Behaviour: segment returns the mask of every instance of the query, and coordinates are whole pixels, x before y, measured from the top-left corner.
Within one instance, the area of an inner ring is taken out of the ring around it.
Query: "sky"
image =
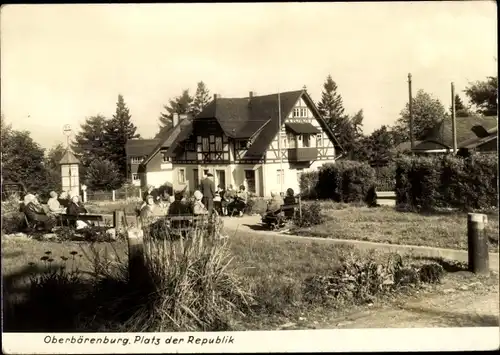
[[[450,85],[454,82],[456,90],[465,99],[463,91],[470,81],[481,80],[497,72],[497,40],[496,1],[446,2],[291,3],[54,5],[2,5],[0,24],[1,72],[1,112],[14,129],[30,131],[33,138],[45,148],[66,140],[62,127],[68,123],[76,132],[86,118],[98,114],[110,117],[114,114],[118,94],[122,94],[140,134],[149,139],[158,131],[158,117],[167,101],[189,88],[193,95],[198,81],[203,80],[211,92],[226,97],[245,97],[251,90],[257,95],[301,89],[305,85],[314,101],[320,100],[323,83],[329,73],[337,84],[347,112],[364,111],[364,132],[368,134],[382,125],[393,124],[408,101],[407,73],[412,73],[413,92],[422,89],[437,96],[448,108],[451,102]]]

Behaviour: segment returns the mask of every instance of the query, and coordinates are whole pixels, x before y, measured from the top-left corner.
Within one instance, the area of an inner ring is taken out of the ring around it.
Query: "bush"
[[[498,205],[498,191],[497,184],[498,174],[496,156],[474,154],[466,158],[448,155],[437,157],[403,157],[396,160],[396,203],[400,206],[404,205],[418,209],[432,209],[441,207],[456,208],[463,210],[487,210]]]
[[[304,279],[304,299],[311,303],[323,303],[336,308],[350,304],[361,304],[373,301],[376,296],[390,292],[405,286],[415,287],[422,283],[439,283],[444,273],[443,269],[439,264],[405,265],[400,255],[391,253],[386,263],[381,263],[376,260],[374,252],[364,259],[351,252],[342,262],[340,267],[330,276],[316,275]]]
[[[319,175],[317,171],[313,171],[311,172],[307,172],[300,174],[299,183],[300,191],[300,195],[305,198],[313,199],[317,198],[316,187],[318,183],[318,175]]]
[[[253,196],[249,198],[248,197],[247,205],[245,211],[246,214],[261,214],[266,212],[267,208],[267,202],[264,198]]]
[[[386,166],[376,167],[374,168],[376,177],[375,185],[378,191],[394,191],[396,186],[396,166],[394,163],[390,163],[390,164]]]
[[[23,213],[19,212],[12,212],[2,217],[1,226],[1,231],[2,235],[7,234],[13,234],[21,232],[26,226],[26,222]]]
[[[296,213],[293,221],[295,226],[300,227],[308,227],[321,224],[324,222],[324,218],[322,214],[322,209],[321,204],[317,201],[310,203],[303,203],[301,206],[302,211],[300,217],[299,213]]]
[[[309,181],[317,181],[315,188],[315,195],[321,199],[331,199],[337,202],[342,202],[347,203],[364,201],[369,190],[375,183],[375,170],[366,163],[362,163],[353,161],[339,161],[334,164],[326,164],[322,166],[318,172],[314,172],[309,175],[301,175],[301,186],[308,186]],[[313,174],[317,174],[317,179],[314,178]]]

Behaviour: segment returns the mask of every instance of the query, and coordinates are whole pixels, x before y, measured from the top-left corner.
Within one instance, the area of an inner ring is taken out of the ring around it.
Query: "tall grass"
[[[251,300],[250,294],[245,290],[240,280],[227,268],[232,261],[227,239],[221,237],[220,226],[211,227],[207,224],[202,224],[189,229],[187,238],[177,238],[167,229],[157,229],[152,234],[147,228],[144,239],[145,263],[152,288],[151,305],[155,311],[149,314],[148,319],[144,323],[144,327],[161,331],[168,330],[230,330],[230,321],[234,313],[240,313],[249,307]]]

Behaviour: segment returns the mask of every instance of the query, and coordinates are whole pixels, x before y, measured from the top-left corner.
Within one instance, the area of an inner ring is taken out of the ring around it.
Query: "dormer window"
[[[236,148],[239,150],[245,150],[247,149],[248,141],[246,140],[240,140],[236,142],[238,143],[237,144]]]
[[[166,152],[162,152],[162,163],[169,163],[171,160],[169,156],[168,157]]]

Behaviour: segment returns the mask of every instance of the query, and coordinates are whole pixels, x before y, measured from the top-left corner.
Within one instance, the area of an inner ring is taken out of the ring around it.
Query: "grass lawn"
[[[310,236],[330,238],[359,240],[395,244],[403,244],[467,250],[467,214],[455,212],[436,214],[421,214],[410,212],[400,212],[391,207],[385,207],[373,208],[344,205],[337,206],[331,203],[322,203],[322,211],[326,221],[320,225],[308,228],[296,229],[295,234]],[[499,226],[498,215],[490,214],[488,218],[487,231],[489,242],[489,248],[491,252],[498,252],[498,245],[499,241],[498,230]]]
[[[230,248],[234,258],[229,267],[256,295],[261,308],[259,314],[249,317],[243,316],[234,318],[234,330],[257,329],[275,329],[281,325],[296,320],[306,313],[319,315],[325,312],[330,314],[341,315],[357,307],[344,308],[339,310],[324,309],[322,305],[307,304],[301,301],[301,287],[304,279],[313,275],[329,275],[337,268],[344,257],[351,253],[361,253],[349,247],[287,241],[271,241],[239,233],[231,237]],[[22,294],[11,291],[29,275],[29,263],[44,264],[40,259],[50,251],[49,257],[60,263],[63,256],[69,258],[65,265],[69,268],[73,262],[72,251],[78,252],[74,262],[81,271],[91,271],[91,264],[82,252],[89,249],[87,243],[67,242],[61,243],[45,241],[38,241],[16,237],[2,239],[2,269],[4,281],[4,300],[13,300],[22,299]],[[127,246],[125,242],[116,242],[111,244],[105,243],[96,244],[101,251],[107,250],[109,254],[126,261]],[[388,256],[380,254],[381,260]]]

